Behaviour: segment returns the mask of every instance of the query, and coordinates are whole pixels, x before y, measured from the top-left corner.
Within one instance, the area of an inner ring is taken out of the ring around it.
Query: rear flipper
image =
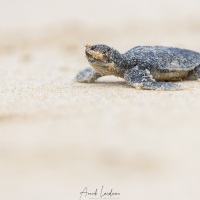
[[[198,66],[189,72],[188,77],[187,76],[186,80],[196,80],[200,81],[200,65]]]
[[[150,74],[151,73],[147,70],[139,69],[137,66],[131,69],[126,71],[124,78],[127,84],[137,89],[152,90],[166,90],[170,91],[175,90],[180,90],[184,89],[184,88],[176,84],[168,82],[156,82],[152,77]]]
[[[200,65],[198,66],[194,69],[194,74],[198,81],[200,81]]]
[[[74,80],[74,81],[84,83],[92,83],[100,77],[101,77],[101,75],[93,70],[93,69],[89,67],[87,68],[86,68],[80,71],[76,76]]]

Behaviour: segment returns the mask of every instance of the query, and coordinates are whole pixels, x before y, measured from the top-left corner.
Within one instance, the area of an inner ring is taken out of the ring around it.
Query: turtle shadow
[[[127,86],[126,82],[124,81],[98,81],[94,83],[93,84],[93,85],[102,86],[106,86],[107,87],[112,86],[113,87],[114,86],[119,87],[119,86],[123,87]]]
[[[96,81],[98,82],[90,83],[73,83],[73,87],[80,88],[84,87],[85,89],[85,87],[100,88],[129,88],[129,87],[126,83],[125,81]]]

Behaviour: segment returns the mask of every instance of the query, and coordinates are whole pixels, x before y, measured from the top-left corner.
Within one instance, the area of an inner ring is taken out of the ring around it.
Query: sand
[[[177,1],[130,1],[126,0],[120,3],[113,0],[107,1],[95,1],[87,0],[82,3],[78,1],[53,1],[41,0],[40,2],[20,0],[16,1],[2,1],[0,3],[0,155],[0,199],[13,200],[54,200],[79,199],[81,191],[86,187],[91,191],[99,190],[103,185],[105,191],[113,190],[121,195],[116,197],[122,200],[143,200],[150,199],[175,200],[199,199],[200,171],[200,145],[199,127],[200,111],[200,83],[196,81],[179,82],[179,84],[186,86],[187,90],[170,92],[160,91],[146,91],[136,90],[126,85],[123,79],[112,77],[104,77],[92,84],[74,83],[73,79],[77,72],[88,65],[84,55],[84,44],[102,43],[110,45],[123,52],[136,45],[164,45],[192,49],[200,52],[200,21],[199,1],[192,0],[187,2]],[[86,196],[84,200],[92,197]]]

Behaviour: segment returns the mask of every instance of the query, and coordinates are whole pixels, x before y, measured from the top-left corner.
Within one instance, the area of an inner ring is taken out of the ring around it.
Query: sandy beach
[[[164,45],[190,49],[200,52],[200,3],[196,0],[187,1],[174,0],[165,1],[152,0],[133,1],[127,0],[120,3],[113,0],[107,1],[63,1],[43,0],[39,2],[20,0],[7,1],[1,0],[0,5],[0,199],[11,200],[64,200],[68,199],[75,200],[80,199],[80,193],[86,187],[91,191],[99,190],[103,185],[106,192],[112,190],[121,194],[114,197],[123,200],[178,200],[199,200],[200,169],[200,138],[199,134],[200,104],[200,82],[194,81],[178,82],[189,89],[178,91],[152,91],[136,90],[126,85],[124,80],[116,77],[104,77],[92,84],[81,84],[73,81],[77,72],[88,65],[84,52],[84,44],[106,44],[124,52],[136,45]],[[82,200],[87,200],[94,197],[85,196]]]

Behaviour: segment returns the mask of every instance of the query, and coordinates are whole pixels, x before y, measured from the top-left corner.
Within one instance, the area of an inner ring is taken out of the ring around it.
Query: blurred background
[[[84,55],[84,45],[101,43],[109,45],[123,52],[137,45],[160,45],[173,46],[195,50],[200,52],[200,1],[196,0],[185,1],[177,0],[162,1],[158,0],[125,0],[121,1],[109,0],[88,0],[82,1],[56,0],[42,0],[38,1],[24,0],[0,0],[0,199],[13,200],[34,200],[38,199],[49,200],[76,200],[80,198],[80,193],[87,186],[89,192],[99,190],[103,186],[107,192],[111,190],[120,193],[120,200],[138,200],[199,199],[200,171],[199,121],[200,100],[200,87],[199,82],[188,81],[181,84],[191,88],[183,91],[171,92],[139,91],[127,86],[122,79],[114,77],[103,77],[93,84],[86,84],[74,83],[73,79],[77,72],[88,65]],[[89,199],[88,196],[81,199]]]

